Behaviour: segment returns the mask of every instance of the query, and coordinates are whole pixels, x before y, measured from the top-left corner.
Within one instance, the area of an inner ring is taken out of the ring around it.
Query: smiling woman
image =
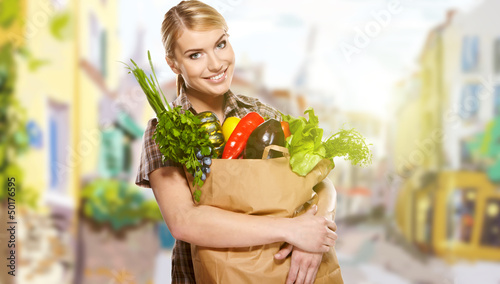
[[[266,261],[278,264],[291,252],[290,270],[286,269],[279,282],[296,283],[314,283],[324,252],[330,252],[337,238],[332,213],[335,203],[335,190],[332,183],[327,179],[317,184],[314,188],[320,199],[318,206],[314,206],[304,214],[294,218],[288,218],[252,215],[233,212],[216,207],[194,203],[183,166],[169,160],[163,161],[161,152],[153,137],[157,127],[161,129],[157,118],[149,121],[145,134],[140,166],[136,181],[139,186],[151,187],[168,228],[176,240],[173,250],[172,263],[172,283],[220,283],[221,279],[212,279],[195,273],[191,256],[191,244],[209,249],[240,248],[244,251],[248,248],[262,245],[286,243],[290,244],[280,251],[274,250],[276,261],[272,256]],[[162,38],[165,49],[165,58],[168,65],[177,76],[177,99],[171,104],[175,107],[179,106],[195,114],[207,111],[214,112],[223,123],[227,117],[242,117],[251,112],[255,112],[264,117],[281,120],[280,112],[254,98],[233,94],[230,89],[234,71],[235,57],[228,35],[228,28],[224,19],[215,9],[199,1],[182,1],[166,13],[162,26]],[[241,271],[240,277],[247,279],[251,276],[248,272]],[[335,270],[338,281],[333,283],[342,283],[339,270]],[[240,255],[239,260],[248,262],[253,260]],[[241,279],[233,279],[232,283],[239,283]],[[234,189],[226,187],[222,190],[229,191]],[[199,268],[205,263],[197,263]],[[224,263],[219,263],[219,267],[224,267]],[[260,277],[265,279],[266,275]]]

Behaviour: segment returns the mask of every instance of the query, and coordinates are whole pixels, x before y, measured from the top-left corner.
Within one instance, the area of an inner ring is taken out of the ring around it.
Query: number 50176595
[[[14,198],[16,189],[15,184],[15,178],[13,177],[9,177],[11,178],[7,178],[8,184],[8,195]]]

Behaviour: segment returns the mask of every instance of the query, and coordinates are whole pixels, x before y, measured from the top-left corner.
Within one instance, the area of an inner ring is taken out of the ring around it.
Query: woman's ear
[[[179,74],[181,73],[179,69],[178,69],[176,64],[174,60],[168,57],[165,57],[165,58],[167,62],[167,63],[173,72],[178,75]]]

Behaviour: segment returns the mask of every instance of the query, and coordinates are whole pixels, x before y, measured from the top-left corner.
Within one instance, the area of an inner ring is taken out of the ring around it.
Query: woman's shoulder
[[[157,117],[153,117],[148,120],[146,129],[152,128],[156,128],[157,123],[158,125],[158,121]]]
[[[156,129],[158,123],[158,119],[156,117],[152,117],[154,118],[149,119],[146,125],[146,128],[144,132],[144,136],[147,137],[152,137]]]

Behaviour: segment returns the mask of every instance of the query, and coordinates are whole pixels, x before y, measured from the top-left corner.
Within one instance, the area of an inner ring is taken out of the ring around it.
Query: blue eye
[[[197,52],[198,53],[194,53],[190,55],[190,58],[193,59],[197,59],[201,57],[201,53]]]
[[[222,49],[226,46],[226,41],[225,40],[221,42],[217,45],[217,48]]]

